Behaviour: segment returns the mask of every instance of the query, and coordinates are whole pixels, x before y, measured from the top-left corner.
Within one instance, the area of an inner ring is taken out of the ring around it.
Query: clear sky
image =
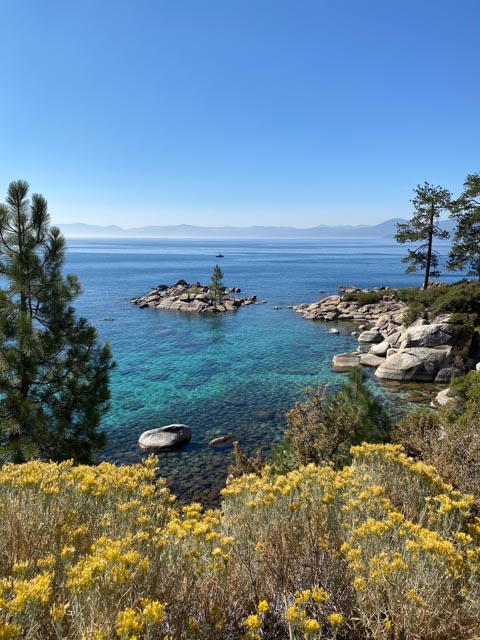
[[[21,176],[48,199],[53,221],[140,226],[151,224],[250,225],[372,224],[394,216],[410,217],[412,189],[425,180],[458,192],[467,173],[480,171],[480,0],[0,0],[1,35],[0,40],[0,197],[3,201],[8,182]]]

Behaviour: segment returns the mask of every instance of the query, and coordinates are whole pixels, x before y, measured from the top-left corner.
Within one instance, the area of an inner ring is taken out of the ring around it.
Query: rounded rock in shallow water
[[[232,434],[221,436],[211,439],[208,444],[211,445],[218,445],[222,444],[227,443],[234,439],[236,437]]]
[[[191,440],[191,429],[187,426],[183,424],[172,424],[160,428],[149,430],[142,433],[138,441],[138,445],[144,449],[160,449],[177,447],[187,443]]]

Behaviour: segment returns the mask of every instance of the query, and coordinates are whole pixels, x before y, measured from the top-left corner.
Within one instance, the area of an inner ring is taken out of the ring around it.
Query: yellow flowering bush
[[[56,640],[265,639],[274,638],[358,640],[473,640],[480,637],[480,520],[471,516],[472,497],[460,493],[444,482],[433,468],[409,459],[398,445],[364,445],[352,448],[353,464],[341,470],[310,465],[278,477],[267,466],[260,475],[245,475],[232,482],[224,491],[220,510],[204,510],[200,504],[178,505],[158,477],[155,458],[148,458],[141,464],[122,468],[104,463],[95,467],[35,462],[0,467],[0,640]]]

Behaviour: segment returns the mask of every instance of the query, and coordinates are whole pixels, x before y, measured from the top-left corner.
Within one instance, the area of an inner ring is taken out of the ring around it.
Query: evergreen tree
[[[93,450],[104,444],[105,434],[98,429],[101,415],[108,409],[109,391],[109,373],[113,366],[108,345],[102,347],[97,344],[97,333],[84,318],[77,319],[71,303],[81,290],[76,276],[63,276],[61,270],[64,262],[65,242],[58,228],[50,227],[46,199],[35,193],[30,202],[28,198],[29,185],[23,180],[10,183],[5,205],[0,205],[0,453],[3,460],[22,461],[32,457],[56,460],[72,458],[79,462],[90,462]]]
[[[221,301],[223,295],[225,290],[222,280],[224,275],[221,269],[218,264],[214,267],[209,286],[209,297],[214,300]]]
[[[387,438],[391,428],[390,416],[382,404],[373,394],[366,383],[367,375],[362,367],[358,366],[352,369],[342,387],[331,399],[329,403],[329,408],[335,416],[340,414],[339,409],[342,407],[347,409],[347,420],[350,424],[351,444],[358,444],[364,441],[373,443],[382,442]]]
[[[451,204],[451,216],[457,223],[447,264],[447,268],[451,270],[461,270],[468,266],[467,275],[476,277],[480,282],[480,173],[468,175],[464,183],[464,190],[460,197]]]
[[[407,273],[425,270],[423,289],[427,288],[430,276],[438,277],[440,273],[438,269],[438,253],[433,250],[433,238],[444,239],[449,238],[449,233],[439,228],[438,223],[441,212],[449,210],[451,202],[451,192],[438,186],[434,187],[425,181],[424,185],[418,185],[415,191],[415,197],[412,201],[415,211],[411,220],[405,224],[397,224],[397,233],[394,238],[401,244],[423,242],[416,248],[408,251],[408,255],[402,261],[411,265],[406,269]]]

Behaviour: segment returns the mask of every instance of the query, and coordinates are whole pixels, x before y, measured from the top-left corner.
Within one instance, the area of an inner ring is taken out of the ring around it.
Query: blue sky
[[[2,98],[0,102],[0,188],[2,200],[9,182],[21,176],[48,198],[53,221],[140,226],[151,224],[250,225],[295,225],[376,223],[393,216],[410,216],[412,189],[425,180],[458,192],[466,175],[479,170],[480,127],[479,120],[480,1],[476,0],[362,0],[71,0],[0,0],[2,28],[0,51]]]

